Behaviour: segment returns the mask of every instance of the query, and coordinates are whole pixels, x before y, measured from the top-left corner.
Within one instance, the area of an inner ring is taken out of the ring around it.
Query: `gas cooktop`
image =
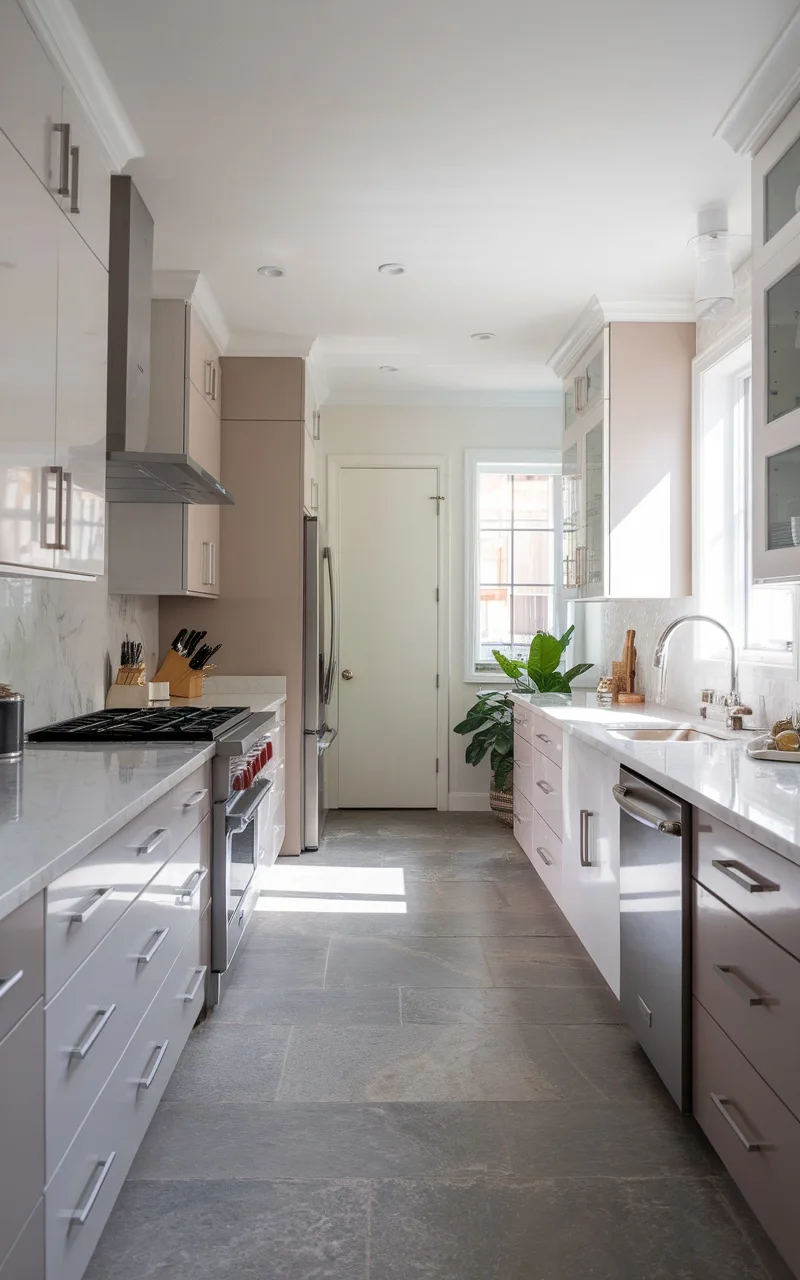
[[[235,707],[192,708],[175,707],[104,710],[67,720],[28,733],[28,742],[89,742],[105,741],[128,742],[172,742],[213,741],[226,733],[251,715],[250,707]]]

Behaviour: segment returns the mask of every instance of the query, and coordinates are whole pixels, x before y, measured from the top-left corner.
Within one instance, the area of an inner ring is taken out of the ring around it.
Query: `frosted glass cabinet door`
[[[55,567],[60,571],[102,575],[105,570],[105,498],[108,274],[103,266],[66,219],[60,217],[57,390],[56,419],[56,461],[63,473],[63,547],[56,551]]]
[[[582,489],[579,462],[579,444],[575,443],[563,452],[562,467],[562,511],[563,533],[563,565],[562,586],[567,591],[576,591],[581,585],[578,575],[578,549],[581,543],[582,523],[581,497]]]
[[[766,419],[769,424],[800,407],[800,263],[779,279],[766,291],[767,353],[767,394]]]
[[[0,561],[8,564],[53,569],[54,552],[44,545],[45,523],[49,542],[55,540],[55,482],[54,463],[58,285],[58,242],[61,217],[58,206],[8,140],[0,133],[0,365]],[[46,521],[43,517],[43,503],[48,502]]]
[[[605,507],[606,501],[604,431],[604,423],[602,420],[586,434],[584,445],[586,536],[584,587],[583,595],[596,596],[605,594],[606,563],[605,548]]]

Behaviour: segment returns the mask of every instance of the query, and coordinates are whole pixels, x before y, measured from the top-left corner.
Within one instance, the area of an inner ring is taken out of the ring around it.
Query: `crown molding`
[[[738,154],[752,156],[767,140],[800,98],[800,8],[793,16],[742,89],[714,131],[714,136],[722,139]]]
[[[324,366],[315,355],[313,347],[306,361],[306,375],[311,384],[316,404],[318,408],[327,402],[330,396],[330,388]]]
[[[232,333],[226,354],[239,356],[309,358],[316,338],[302,335],[263,332],[257,330],[239,330]]]
[[[560,389],[541,389],[510,391],[492,390],[461,391],[436,389],[413,389],[390,392],[366,389],[352,390],[342,389],[332,389],[327,400],[328,406],[413,407],[417,408],[504,409],[562,409],[563,395]]]
[[[114,170],[121,171],[130,160],[144,155],[144,148],[111,82],[108,77],[70,0],[19,0],[20,5],[44,49],[75,98],[107,154]]]
[[[231,333],[224,315],[204,275],[200,272],[165,270],[152,272],[151,297],[155,299],[180,300],[191,305],[221,353],[226,354],[231,342]]]
[[[548,366],[561,378],[565,378],[575,364],[599,336],[606,323],[613,322],[638,322],[642,323],[685,322],[696,323],[696,313],[693,298],[689,295],[660,295],[641,299],[602,301],[594,295],[570,328],[547,362]]]

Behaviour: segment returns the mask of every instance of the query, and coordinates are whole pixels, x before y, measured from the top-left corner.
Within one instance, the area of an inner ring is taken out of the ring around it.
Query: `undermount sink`
[[[713,735],[688,727],[677,726],[673,728],[650,728],[622,729],[614,731],[616,736],[635,741],[693,742],[700,741],[718,741]]]

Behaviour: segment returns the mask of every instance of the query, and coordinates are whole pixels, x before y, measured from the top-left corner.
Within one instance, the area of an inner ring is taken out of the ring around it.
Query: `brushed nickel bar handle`
[[[62,544],[63,522],[63,493],[64,475],[63,468],[59,466],[50,466],[42,469],[43,473],[43,505],[42,518],[43,522],[42,537],[42,546],[46,549],[59,550],[64,549]],[[54,523],[56,531],[55,540],[51,541],[47,539],[47,521],[50,491],[49,478],[54,474],[56,478],[56,503]]]
[[[144,844],[137,846],[136,851],[137,856],[145,855],[148,856],[152,854],[168,833],[168,829],[164,828],[160,828],[155,830]]]
[[[70,196],[69,178],[70,158],[70,135],[71,127],[69,123],[63,122],[53,126],[54,132],[60,133],[60,162],[59,185],[56,193],[61,196]]]
[[[207,970],[207,966],[202,966],[195,970],[196,979],[190,991],[184,994],[181,998],[183,1002],[190,1003],[194,1000],[204,980]]]
[[[709,1098],[721,1114],[740,1142],[748,1153],[762,1150],[764,1144],[748,1137],[744,1131],[727,1109],[732,1099],[711,1093]]]
[[[542,790],[545,795],[549,795],[553,793],[555,789],[548,783],[542,780],[538,780],[536,784],[538,788]]]
[[[202,867],[193,871],[179,892],[179,896],[182,901],[191,900],[194,896],[200,886],[209,874],[208,868]]]
[[[537,732],[536,737],[544,743],[548,745],[552,745],[551,739],[544,734]]]
[[[713,964],[713,969],[748,1006],[764,1006],[767,1002],[764,997],[756,995],[744,979],[736,973],[732,966]]]
[[[69,1050],[69,1056],[84,1060],[106,1026],[116,1009],[116,1004],[112,1003],[107,1009],[97,1011],[90,1025],[90,1029],[82,1042]]]
[[[545,849],[541,846],[537,846],[536,851],[546,866],[552,866],[554,860],[550,857]]]
[[[581,809],[580,814],[579,841],[579,849],[580,865],[587,868],[592,866],[589,850],[589,820],[592,815],[592,811]]]
[[[79,146],[71,146],[70,151],[72,162],[72,179],[70,197],[70,213],[74,215],[80,214],[79,199],[79,190],[80,150]]]
[[[4,980],[0,981],[0,999],[4,996],[18,984],[22,979],[25,971],[21,969]]]
[[[753,873],[743,864],[733,859],[712,859],[712,866],[730,879],[736,884],[750,893],[769,892],[780,891],[780,886]]]
[[[184,810],[190,809],[195,807],[201,803],[208,793],[208,789],[204,788],[196,791],[189,796],[183,805]]]
[[[99,1196],[100,1192],[109,1173],[116,1157],[116,1152],[112,1151],[104,1162],[98,1163],[97,1168],[98,1174],[90,1193],[82,1209],[73,1210],[68,1214],[68,1218],[79,1225],[85,1224]]]
[[[100,888],[94,891],[90,896],[88,905],[84,909],[75,911],[69,914],[69,923],[82,924],[86,923],[102,904],[108,900],[115,891],[115,886],[111,886],[104,888]]]
[[[165,926],[156,930],[154,934],[154,940],[148,950],[136,956],[137,963],[145,964],[149,964],[156,954],[165,940],[170,931],[170,926]]]
[[[147,1075],[135,1081],[136,1087],[148,1090],[153,1083],[169,1047],[170,1039],[166,1039],[160,1046],[156,1046],[156,1055],[152,1067]]]

